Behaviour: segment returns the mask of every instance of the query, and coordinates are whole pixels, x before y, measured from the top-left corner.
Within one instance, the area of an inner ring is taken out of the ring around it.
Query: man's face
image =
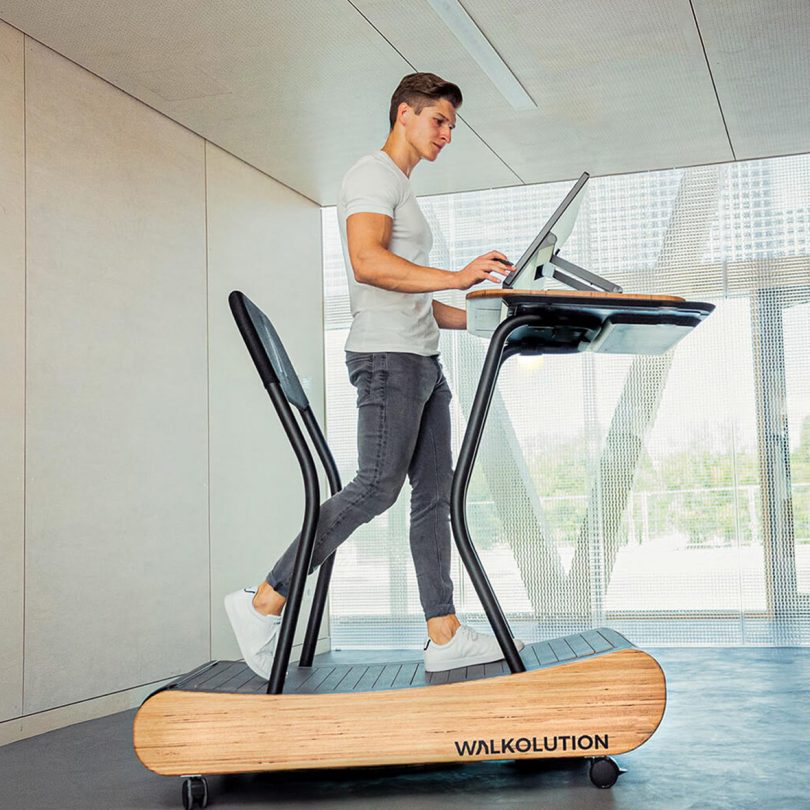
[[[411,107],[407,106],[404,119],[407,141],[417,150],[421,157],[430,161],[434,161],[444,147],[450,143],[456,119],[455,109],[450,101],[446,99],[438,99],[429,106],[425,106],[418,115]]]

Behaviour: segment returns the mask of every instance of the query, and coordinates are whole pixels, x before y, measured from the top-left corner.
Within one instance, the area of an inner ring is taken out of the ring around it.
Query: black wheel
[[[590,768],[590,779],[595,786],[601,789],[606,789],[612,787],[616,782],[619,776],[624,772],[615,761],[610,757],[602,757],[591,760]]]
[[[191,810],[195,807],[206,808],[208,804],[208,789],[207,780],[203,777],[190,777],[185,780],[182,785],[182,793],[181,793],[184,810]]]

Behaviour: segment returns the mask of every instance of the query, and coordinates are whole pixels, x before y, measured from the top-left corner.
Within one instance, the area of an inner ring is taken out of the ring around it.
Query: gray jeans
[[[415,567],[421,603],[426,619],[455,613],[450,566],[451,537],[449,521],[449,501],[452,476],[451,433],[449,406],[451,395],[438,358],[395,352],[345,353],[351,383],[357,388],[358,426],[358,471],[356,477],[338,493],[322,504],[310,572],[323,562],[358,527],[384,512],[396,502],[407,475],[412,486],[410,517],[410,546]],[[267,576],[267,582],[280,594],[287,597],[299,538],[295,539]]]

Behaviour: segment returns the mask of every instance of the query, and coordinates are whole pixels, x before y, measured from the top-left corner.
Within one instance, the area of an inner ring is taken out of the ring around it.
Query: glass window
[[[469,492],[468,514],[473,540],[513,627],[527,641],[609,623],[641,644],[807,644],[810,636],[810,156],[802,156],[592,179],[576,228],[563,251],[566,258],[620,284],[628,292],[673,294],[717,304],[715,313],[671,353],[662,357],[578,355],[513,358],[504,367]],[[418,646],[425,636],[408,543],[408,486],[387,514],[358,530],[338,551],[331,597],[333,647]],[[568,182],[423,198],[419,201],[434,233],[433,266],[456,269],[493,247],[516,259],[569,188]],[[355,398],[343,365],[343,346],[351,319],[335,209],[323,210],[328,436],[345,482],[356,472]],[[453,392],[453,442],[457,451],[486,348],[485,340],[450,331],[442,336],[441,355]],[[457,608],[466,620],[485,628],[483,613],[457,557],[453,558]],[[447,291],[436,298],[463,307],[464,293]]]

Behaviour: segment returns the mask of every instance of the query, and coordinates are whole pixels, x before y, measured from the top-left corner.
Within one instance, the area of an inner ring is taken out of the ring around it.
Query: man
[[[313,571],[358,527],[388,509],[396,500],[407,475],[412,485],[410,542],[429,639],[425,649],[425,670],[439,671],[498,660],[503,656],[496,639],[461,624],[455,614],[450,566],[449,498],[452,476],[449,403],[451,395],[438,358],[439,328],[466,329],[466,311],[432,300],[433,291],[469,288],[483,280],[501,281],[511,268],[504,254],[490,250],[456,273],[427,265],[433,237],[410,186],[411,172],[422,159],[432,162],[450,142],[462,96],[457,86],[427,72],[405,76],[392,96],[389,114],[390,132],[382,149],[361,159],[346,174],[339,194],[338,215],[349,284],[353,321],[346,347],[346,360],[351,382],[357,388],[359,469],[355,479],[322,505],[313,554]],[[286,601],[297,547],[296,538],[258,589],[246,589],[226,596],[225,606],[244,658],[256,673],[269,678],[282,609]]]

